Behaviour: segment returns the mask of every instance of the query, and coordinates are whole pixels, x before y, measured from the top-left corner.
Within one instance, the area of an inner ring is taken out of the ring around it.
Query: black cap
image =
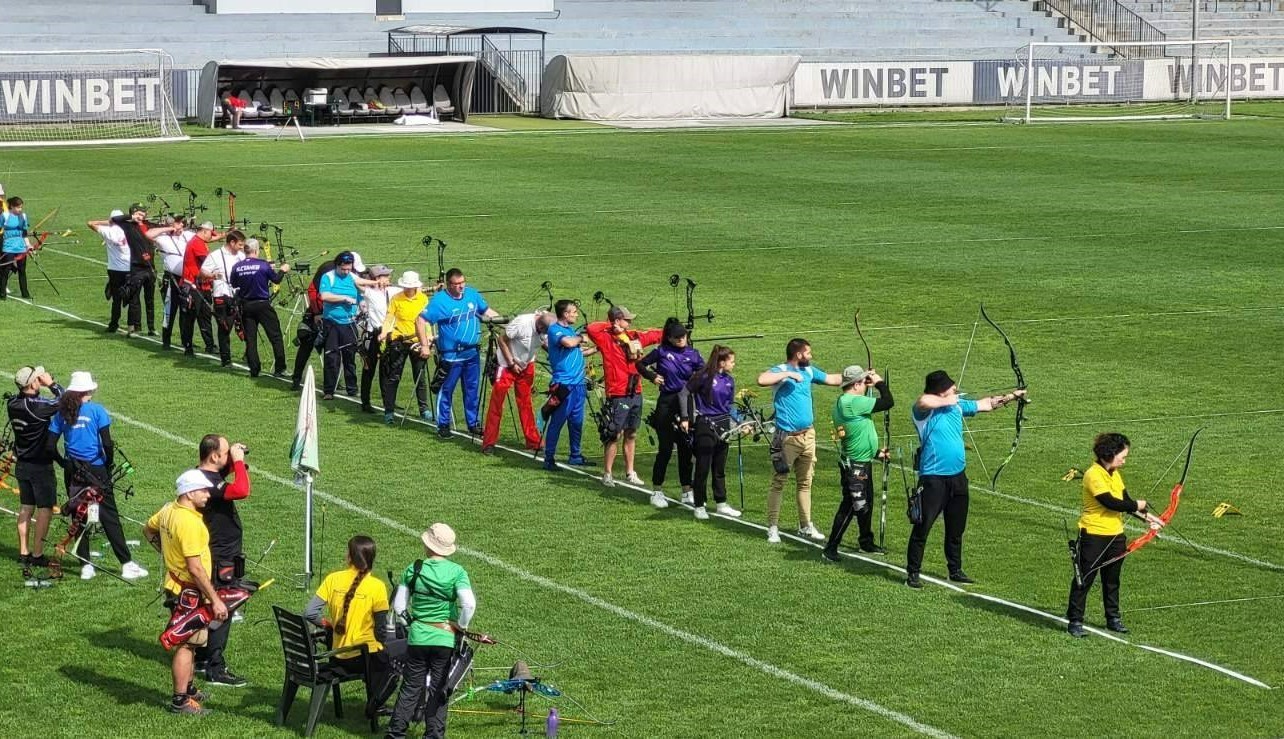
[[[135,202],[129,206],[128,212],[131,216],[137,212],[146,212],[147,210],[146,206],[139,202]]]
[[[342,264],[350,265],[354,264],[355,258],[352,252],[348,251],[343,251],[335,257],[335,265],[344,265]]]
[[[926,377],[924,393],[940,395],[956,383],[948,375],[945,370],[937,370],[929,373]]]
[[[687,336],[688,332],[683,323],[679,320],[675,318],[669,318],[664,325],[664,340],[670,343],[675,343],[679,340]]]

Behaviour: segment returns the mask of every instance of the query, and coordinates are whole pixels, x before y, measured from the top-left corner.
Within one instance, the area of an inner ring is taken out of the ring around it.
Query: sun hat
[[[869,373],[863,368],[858,365],[852,365],[845,368],[842,373],[842,378],[841,387],[845,389],[858,382],[865,380]]]
[[[397,282],[397,286],[404,289],[417,289],[422,288],[422,282],[418,273],[412,270],[409,270],[402,273]]]
[[[443,523],[438,522],[431,525],[421,536],[422,542],[429,551],[443,557],[449,556],[456,551],[456,534],[451,527]]]
[[[70,392],[92,392],[99,388],[88,371],[76,371],[71,374],[71,378],[66,390]]]

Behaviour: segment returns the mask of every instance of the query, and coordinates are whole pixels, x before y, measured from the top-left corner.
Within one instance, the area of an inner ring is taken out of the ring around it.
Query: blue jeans
[[[475,354],[470,358],[457,361],[447,361],[448,372],[437,400],[437,423],[441,426],[449,427],[452,421],[453,394],[462,377],[463,383],[464,409],[466,424],[470,429],[480,425],[480,380],[481,372],[480,357]]]
[[[564,402],[555,409],[544,431],[545,437],[545,465],[552,465],[562,428],[569,421],[569,443],[570,449],[569,458],[573,460],[582,459],[581,441],[586,399],[586,386],[582,384],[566,385],[568,394]]]

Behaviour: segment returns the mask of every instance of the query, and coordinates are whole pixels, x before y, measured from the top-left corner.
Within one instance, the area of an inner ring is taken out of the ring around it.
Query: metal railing
[[[389,32],[388,37],[388,52],[389,56],[408,55],[433,55],[454,54],[474,56],[479,62],[474,81],[471,113],[538,113],[541,82],[546,55],[542,48],[502,48],[493,42],[490,37],[478,34],[464,34],[453,36],[440,36]]]
[[[1110,42],[1162,42],[1167,40],[1166,34],[1119,0],[1039,0],[1043,5],[1081,28],[1086,34],[1108,46]],[[1163,51],[1161,47],[1132,46],[1115,48],[1114,52],[1120,57],[1150,56]]]
[[[489,72],[497,83],[517,104],[518,110],[512,112],[527,112],[532,109],[528,100],[527,83],[522,74],[506,54],[487,38],[482,36],[482,50],[477,55],[479,61]],[[536,100],[535,108],[539,107]]]

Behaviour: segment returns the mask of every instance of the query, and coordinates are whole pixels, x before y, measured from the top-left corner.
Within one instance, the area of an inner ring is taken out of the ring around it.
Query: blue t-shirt
[[[11,213],[0,214],[0,224],[3,228],[3,253],[18,254],[25,253],[27,248],[25,240],[25,235],[28,228],[28,221],[26,213],[19,215]]]
[[[445,289],[435,293],[421,315],[427,321],[437,326],[437,343],[444,359],[452,361],[466,360],[478,355],[481,336],[481,326],[479,316],[487,311],[489,306],[479,292],[466,285],[459,298],[454,298]]]
[[[811,384],[825,384],[827,373],[817,367],[796,368],[786,363],[772,367],[770,371],[777,373],[786,372],[795,372],[802,376],[804,382],[798,382],[788,377],[775,385],[773,400],[776,427],[788,433],[804,431],[814,426],[814,413],[812,401]]]
[[[919,475],[952,476],[964,471],[966,467],[965,449],[963,435],[963,418],[977,415],[977,402],[969,400],[960,400],[957,405],[947,406],[930,411],[922,411],[915,405],[912,409],[911,416],[917,430],[922,448]]]
[[[318,286],[318,293],[330,293],[356,299],[356,304],[323,302],[322,316],[324,320],[343,325],[350,324],[356,320],[359,304],[362,299],[362,294],[351,274],[340,276],[336,270],[323,275]]]
[[[105,459],[99,433],[101,429],[109,427],[111,423],[108,413],[102,406],[92,402],[84,402],[81,407],[76,422],[69,427],[65,424],[61,413],[55,415],[49,425],[49,431],[63,437],[65,456],[94,465],[105,465]]]
[[[585,383],[585,362],[580,346],[568,348],[561,345],[561,340],[568,337],[573,338],[578,334],[574,326],[564,326],[560,323],[555,323],[549,327],[547,334],[547,349],[551,368],[552,382],[565,385],[580,385]]]

